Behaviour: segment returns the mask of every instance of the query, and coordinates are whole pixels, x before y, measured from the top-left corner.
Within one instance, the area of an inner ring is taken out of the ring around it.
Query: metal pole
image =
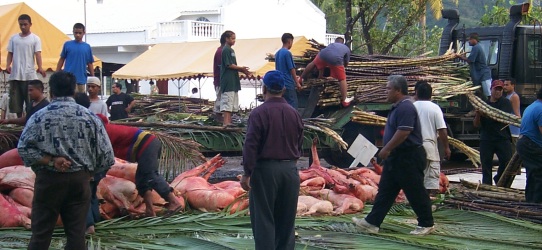
[[[86,5],[87,1],[85,0],[84,1],[84,19],[85,31],[87,28],[86,29],[87,24],[87,20],[86,9]],[[85,33],[84,41],[86,42],[87,40],[87,36]]]

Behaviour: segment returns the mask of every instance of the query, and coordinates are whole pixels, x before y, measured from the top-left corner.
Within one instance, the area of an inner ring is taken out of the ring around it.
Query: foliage
[[[359,230],[351,221],[352,215],[296,218],[296,232],[300,235],[296,239],[296,249],[520,249],[538,249],[542,247],[542,242],[539,236],[542,231],[542,225],[506,218],[492,213],[463,211],[452,209],[437,210],[434,214],[437,229],[435,233],[424,237],[414,236],[407,234],[416,226],[415,213],[405,205],[398,205],[393,207],[383,223],[379,234],[368,234]],[[145,218],[137,220],[130,220],[123,218],[100,222],[96,226],[96,234],[88,237],[89,249],[254,249],[250,220],[245,211],[231,215],[226,213],[192,213],[180,214],[167,218]],[[23,229],[0,229],[0,244],[3,249],[20,249],[25,248],[31,232]],[[52,249],[61,249],[66,244],[62,229],[56,229],[53,235]],[[372,206],[367,206],[364,211],[369,211]],[[362,217],[362,214],[357,214],[356,217]]]
[[[485,14],[481,17],[480,21],[480,25],[485,26],[504,26],[509,20],[509,7],[518,3],[512,0],[511,1],[501,0],[496,0],[495,4],[491,6],[485,5]],[[531,25],[537,20],[539,23],[542,19],[542,7],[539,5],[535,5],[532,0],[528,2],[532,3],[528,14],[523,17],[521,24],[527,25]]]
[[[426,30],[424,23],[420,23],[422,16],[426,14],[426,7],[430,7],[432,15],[439,13],[442,6],[442,1],[428,0],[392,0],[388,1],[374,0],[342,0],[338,1],[326,0],[313,0],[326,14],[328,25],[327,29],[329,33],[343,33],[348,42],[351,36],[353,52],[359,54],[389,54],[407,56],[418,55],[428,50],[433,51],[432,55],[436,55],[441,29],[436,27]]]

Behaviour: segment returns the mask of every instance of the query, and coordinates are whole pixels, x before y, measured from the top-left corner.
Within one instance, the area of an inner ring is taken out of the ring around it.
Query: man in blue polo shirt
[[[537,93],[537,100],[526,108],[523,114],[521,125],[520,136],[516,147],[516,151],[523,162],[527,175],[527,179],[525,191],[527,202],[542,203],[542,87]]]
[[[379,185],[379,189],[371,212],[363,219],[352,217],[353,222],[362,229],[370,233],[378,233],[379,228],[401,189],[405,194],[418,218],[418,226],[409,234],[418,235],[426,235],[434,231],[434,225],[429,196],[424,186],[424,171],[426,159],[426,152],[422,145],[423,141],[418,113],[408,94],[408,85],[405,77],[398,75],[393,75],[388,78],[386,89],[388,102],[393,103],[385,128],[383,141],[384,146],[377,155],[384,160],[384,167]]]

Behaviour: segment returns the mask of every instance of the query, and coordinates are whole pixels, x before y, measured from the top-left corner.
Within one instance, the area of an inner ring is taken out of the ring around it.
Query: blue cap
[[[271,70],[273,71],[268,71],[265,75],[263,79],[263,81],[267,89],[274,91],[281,91],[283,90],[285,86],[284,77],[282,73],[281,72],[276,70]]]

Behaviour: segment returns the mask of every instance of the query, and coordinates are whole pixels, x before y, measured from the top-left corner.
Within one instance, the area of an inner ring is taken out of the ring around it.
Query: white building
[[[287,31],[295,36],[302,36],[326,43],[333,35],[326,35],[326,22],[324,13],[309,0],[151,0],[52,0],[48,1],[38,0],[24,0],[27,4],[64,32],[70,36],[73,24],[77,22],[86,23],[87,31],[86,40],[92,47],[94,55],[106,63],[126,64],[157,43],[214,40],[218,40],[224,30],[234,30],[238,39],[279,37]],[[168,94],[179,94],[179,87],[172,81],[168,86]],[[180,94],[187,95],[190,88],[198,85],[192,83],[182,87]],[[140,81],[141,93],[147,92],[149,85]],[[17,2],[21,0],[0,0],[0,4]],[[215,99],[212,96],[208,97],[201,90],[203,98]]]

